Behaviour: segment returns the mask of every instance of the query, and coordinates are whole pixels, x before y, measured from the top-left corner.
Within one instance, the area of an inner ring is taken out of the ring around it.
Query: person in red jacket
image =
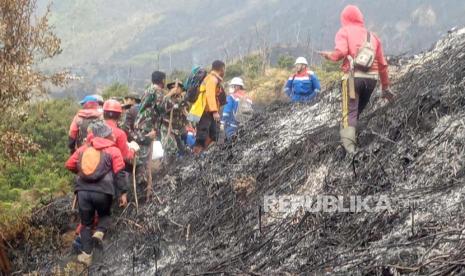
[[[78,148],[83,145],[87,136],[87,129],[89,125],[92,121],[102,119],[102,113],[99,109],[99,105],[98,100],[95,96],[86,96],[80,103],[82,108],[74,117],[69,129],[69,137],[68,146],[70,150],[71,154]]]
[[[139,147],[137,143],[133,141],[130,143],[128,143],[127,134],[123,130],[118,127],[118,120],[120,119],[122,112],[122,107],[121,103],[116,100],[111,99],[104,102],[103,107],[103,116],[106,123],[112,130],[116,145],[120,150],[123,157],[126,162],[133,160],[135,152],[139,151]]]
[[[380,39],[374,34],[366,29],[364,21],[363,15],[357,6],[352,5],[348,5],[343,10],[340,18],[342,26],[337,33],[335,39],[335,50],[328,52],[329,51],[319,52],[322,56],[331,61],[338,61],[343,60],[342,69],[346,76],[343,81],[342,86],[342,99],[343,97],[342,116],[341,141],[347,152],[351,154],[355,152],[356,138],[356,128],[358,119],[361,113],[369,102],[371,96],[377,84],[378,79],[380,79],[382,90],[382,97],[390,101],[394,99],[394,95],[389,89],[389,84],[388,65],[384,56],[383,49]],[[366,42],[370,43],[374,53],[374,58],[372,66],[368,71],[358,70],[351,63],[356,57],[360,49]],[[348,78],[349,72],[353,73],[355,93],[350,93]]]
[[[92,263],[93,240],[98,243],[102,242],[104,235],[111,223],[110,212],[113,199],[116,194],[116,187],[120,192],[120,206],[127,206],[127,195],[128,179],[127,174],[124,170],[125,164],[120,151],[115,144],[111,128],[101,121],[96,121],[89,126],[93,136],[92,140],[86,143],[74,152],[72,156],[68,159],[65,165],[67,169],[77,174],[75,181],[75,191],[78,201],[81,223],[84,227],[81,230],[81,236],[82,250],[78,257],[78,261],[88,266]],[[92,230],[95,212],[99,218],[94,234],[92,236]]]

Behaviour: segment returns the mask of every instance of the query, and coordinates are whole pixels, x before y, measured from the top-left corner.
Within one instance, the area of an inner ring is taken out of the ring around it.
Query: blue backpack
[[[207,75],[208,73],[205,69],[200,67],[201,66],[198,66],[193,69],[191,73],[187,79],[184,84],[184,86],[186,90],[187,91],[185,100],[191,103],[195,103],[198,97],[199,93],[199,89],[203,81]]]

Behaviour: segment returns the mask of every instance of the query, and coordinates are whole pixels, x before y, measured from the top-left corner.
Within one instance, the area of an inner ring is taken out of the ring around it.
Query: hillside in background
[[[333,47],[333,36],[339,25],[339,13],[349,1],[331,0],[317,0],[313,1],[299,0],[288,1],[266,0],[186,0],[168,1],[154,0],[150,1],[130,0],[58,0],[53,3],[51,21],[56,27],[56,32],[62,39],[63,53],[44,67],[49,69],[64,68],[84,78],[76,88],[67,90],[84,93],[116,81],[127,83],[132,88],[141,89],[146,82],[151,71],[158,68],[169,72],[175,69],[189,70],[192,65],[206,65],[216,58],[231,60],[239,58],[259,48],[280,47],[274,55],[285,53],[310,55],[313,49],[324,49]],[[465,2],[459,0],[441,1],[397,1],[393,0],[381,1],[355,0],[365,14],[367,26],[381,36],[385,44],[385,50],[388,54],[415,53],[427,49],[450,28],[464,23]],[[49,0],[39,0],[39,4],[43,9]]]

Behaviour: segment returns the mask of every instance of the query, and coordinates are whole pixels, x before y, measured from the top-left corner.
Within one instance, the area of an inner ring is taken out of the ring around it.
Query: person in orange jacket
[[[197,129],[196,143],[193,150],[194,154],[199,154],[207,148],[212,142],[217,140],[217,130],[221,117],[219,112],[222,105],[226,104],[226,99],[222,85],[226,67],[224,62],[217,60],[212,63],[212,70],[205,78],[202,84],[205,88],[206,106],[203,114],[198,124]]]

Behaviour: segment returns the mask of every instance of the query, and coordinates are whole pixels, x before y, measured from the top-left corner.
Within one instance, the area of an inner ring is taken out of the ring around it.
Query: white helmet
[[[308,65],[307,59],[304,57],[298,57],[295,62],[295,65],[300,64]]]
[[[236,77],[234,78],[230,81],[230,85],[233,86],[233,85],[242,86],[244,88],[245,86],[243,81],[240,77]]]

